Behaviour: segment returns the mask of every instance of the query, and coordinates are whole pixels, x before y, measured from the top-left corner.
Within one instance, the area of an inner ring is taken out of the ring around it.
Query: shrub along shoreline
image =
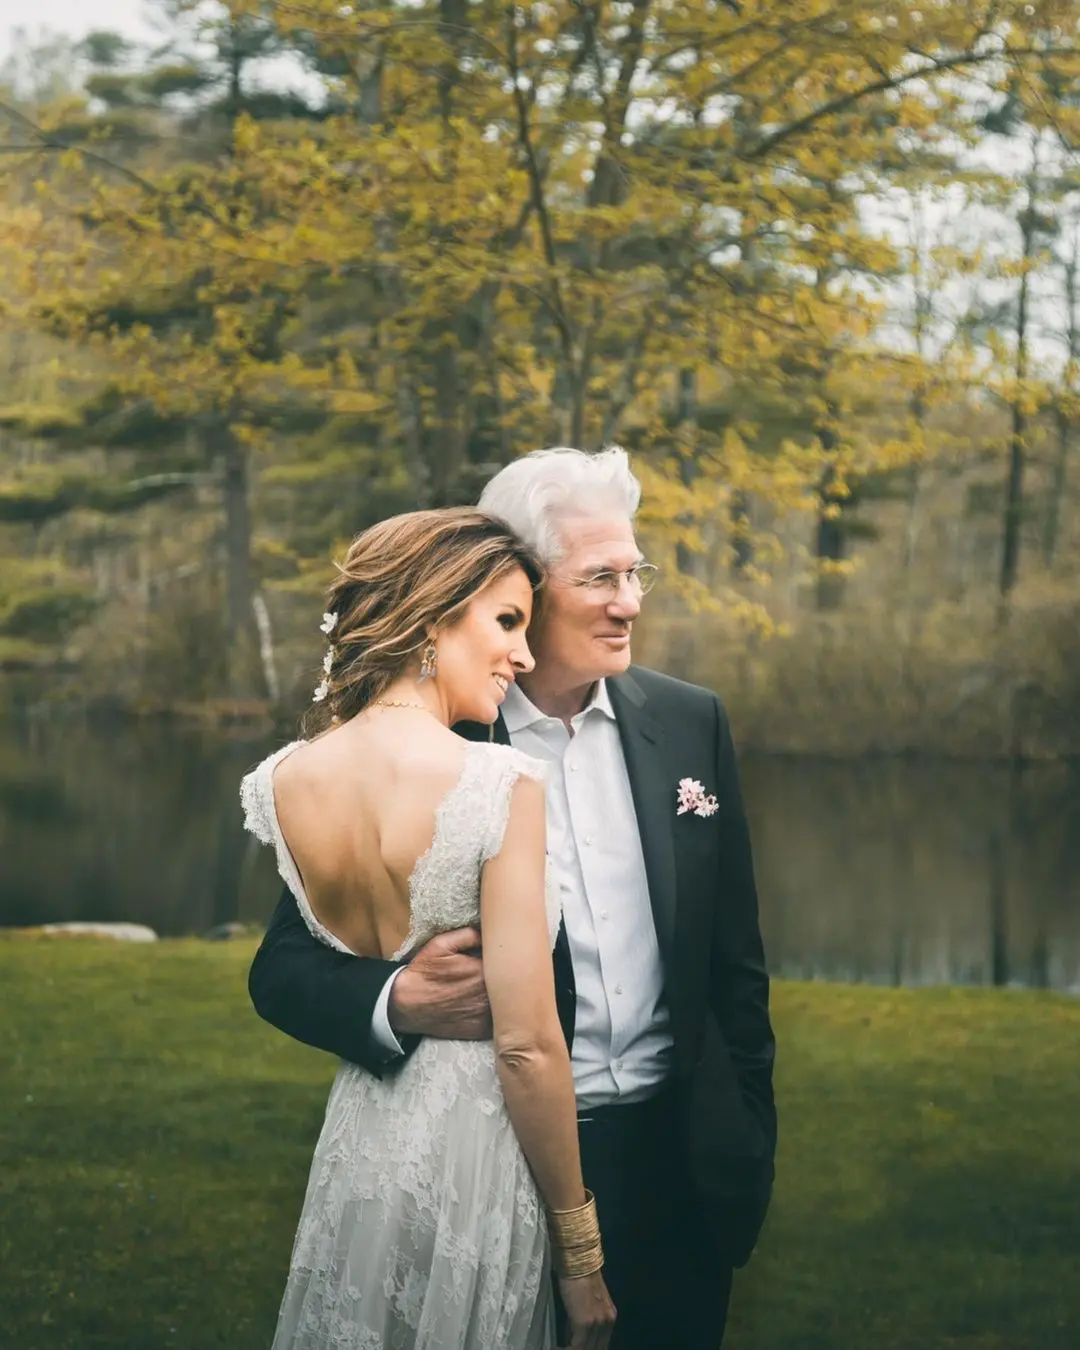
[[[263,1350],[269,1344],[310,1156],[335,1064],[329,1057],[290,1042],[256,1019],[243,986],[254,942],[165,941],[147,946],[2,935],[0,973],[7,1014],[0,1029],[0,1156],[0,1321],[4,1342],[28,1350]],[[1080,1079],[1075,1070],[1080,1001],[1054,994],[982,989],[900,989],[778,982],[775,987],[781,1141],[775,1202],[757,1254],[737,1279],[728,1350],[1072,1350],[1079,1322],[1080,1158],[1073,1125],[1080,1116]]]

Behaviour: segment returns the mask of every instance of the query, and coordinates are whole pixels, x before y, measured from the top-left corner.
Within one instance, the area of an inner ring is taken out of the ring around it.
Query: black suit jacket
[[[730,729],[721,702],[711,691],[638,667],[607,681],[626,761],[640,833],[671,1018],[680,1132],[671,1147],[684,1149],[726,1259],[738,1266],[750,1258],[771,1194],[776,1137],[772,1074],[775,1045],[768,1012],[769,983],[763,955],[750,845]],[[393,963],[334,952],[311,936],[291,895],[285,891],[248,976],[250,995],[259,1014],[289,1035],[357,1063],[377,1074],[393,1070],[370,1036],[373,1010]],[[554,952],[556,997],[568,1043],[572,1042],[575,1000],[574,977],[565,930],[561,930]],[[717,798],[718,810],[710,817],[676,813],[678,782],[689,776]],[[509,740],[501,717],[494,728],[464,723],[454,729],[471,739]]]

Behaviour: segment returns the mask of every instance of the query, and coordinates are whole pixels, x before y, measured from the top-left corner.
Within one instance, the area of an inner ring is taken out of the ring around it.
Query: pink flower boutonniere
[[[696,816],[709,817],[718,811],[718,799],[713,795],[706,794],[703,785],[697,780],[687,777],[679,781],[677,797],[677,814],[681,815],[692,811]]]

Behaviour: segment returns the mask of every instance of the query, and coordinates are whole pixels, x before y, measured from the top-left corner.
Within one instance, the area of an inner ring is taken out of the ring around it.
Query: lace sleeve
[[[543,783],[546,779],[546,768],[542,762],[518,750],[503,746],[491,746],[489,750],[492,762],[490,770],[491,780],[488,798],[488,805],[481,845],[481,863],[486,862],[497,855],[501,849],[508,822],[513,789],[519,777],[524,776]]]
[[[240,787],[240,796],[244,819],[244,828],[263,844],[273,846],[275,842],[272,816],[267,804],[264,788],[264,779],[263,766],[261,765],[243,777]]]

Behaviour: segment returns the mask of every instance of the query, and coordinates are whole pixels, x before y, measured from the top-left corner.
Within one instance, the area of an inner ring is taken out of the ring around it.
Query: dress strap
[[[497,855],[502,847],[508,822],[513,789],[518,779],[524,777],[544,783],[546,779],[546,766],[539,760],[515,748],[498,745],[485,746],[485,758],[490,767],[491,781],[488,800],[489,805],[481,847],[481,862],[486,862]]]

